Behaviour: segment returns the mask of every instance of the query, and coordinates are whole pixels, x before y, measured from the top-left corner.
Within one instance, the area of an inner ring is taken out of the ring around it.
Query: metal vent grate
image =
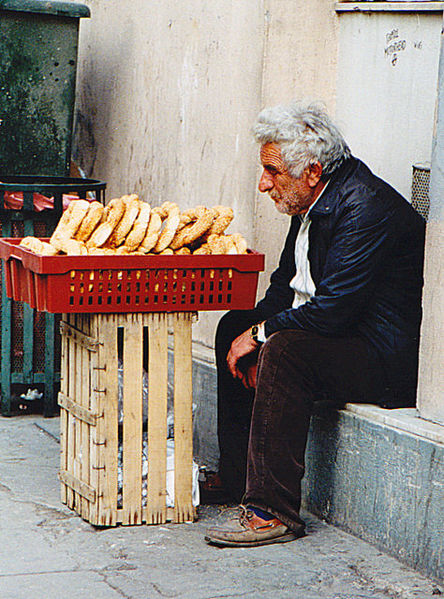
[[[430,167],[422,165],[413,165],[412,170],[412,205],[426,220],[428,219],[430,204],[429,196],[430,174]]]

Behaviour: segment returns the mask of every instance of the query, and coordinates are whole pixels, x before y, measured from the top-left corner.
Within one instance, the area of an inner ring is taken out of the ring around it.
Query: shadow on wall
[[[90,118],[78,110],[77,110],[75,115],[73,139],[72,158],[77,165],[80,165],[84,173],[89,177],[92,175],[97,154],[97,149],[94,136],[93,128],[93,124]]]

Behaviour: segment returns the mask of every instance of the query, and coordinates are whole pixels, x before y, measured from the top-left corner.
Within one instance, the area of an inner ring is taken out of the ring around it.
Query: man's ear
[[[308,168],[308,174],[307,181],[309,186],[314,188],[317,185],[321,178],[323,169],[321,164],[319,163],[321,162],[317,162],[313,164],[311,164]]]

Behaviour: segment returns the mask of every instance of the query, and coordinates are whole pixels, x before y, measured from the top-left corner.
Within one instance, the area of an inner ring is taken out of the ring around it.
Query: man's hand
[[[257,361],[248,366],[242,374],[241,382],[246,389],[256,389],[257,365]]]
[[[255,387],[255,371],[250,372],[251,365],[246,372],[240,368],[238,363],[240,359],[248,355],[257,350],[259,345],[251,336],[249,328],[248,330],[244,332],[233,341],[227,356],[227,364],[230,372],[234,378],[239,378],[246,388],[251,388],[253,381]]]

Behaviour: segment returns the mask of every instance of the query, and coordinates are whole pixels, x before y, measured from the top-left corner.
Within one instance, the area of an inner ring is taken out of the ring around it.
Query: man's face
[[[290,175],[283,162],[279,145],[275,143],[266,143],[261,147],[260,154],[261,163],[264,169],[258,185],[259,190],[264,193],[268,192],[276,207],[279,212],[290,215],[300,214],[306,212],[314,200],[315,191],[309,180],[309,169],[305,169],[301,176],[297,179]]]

